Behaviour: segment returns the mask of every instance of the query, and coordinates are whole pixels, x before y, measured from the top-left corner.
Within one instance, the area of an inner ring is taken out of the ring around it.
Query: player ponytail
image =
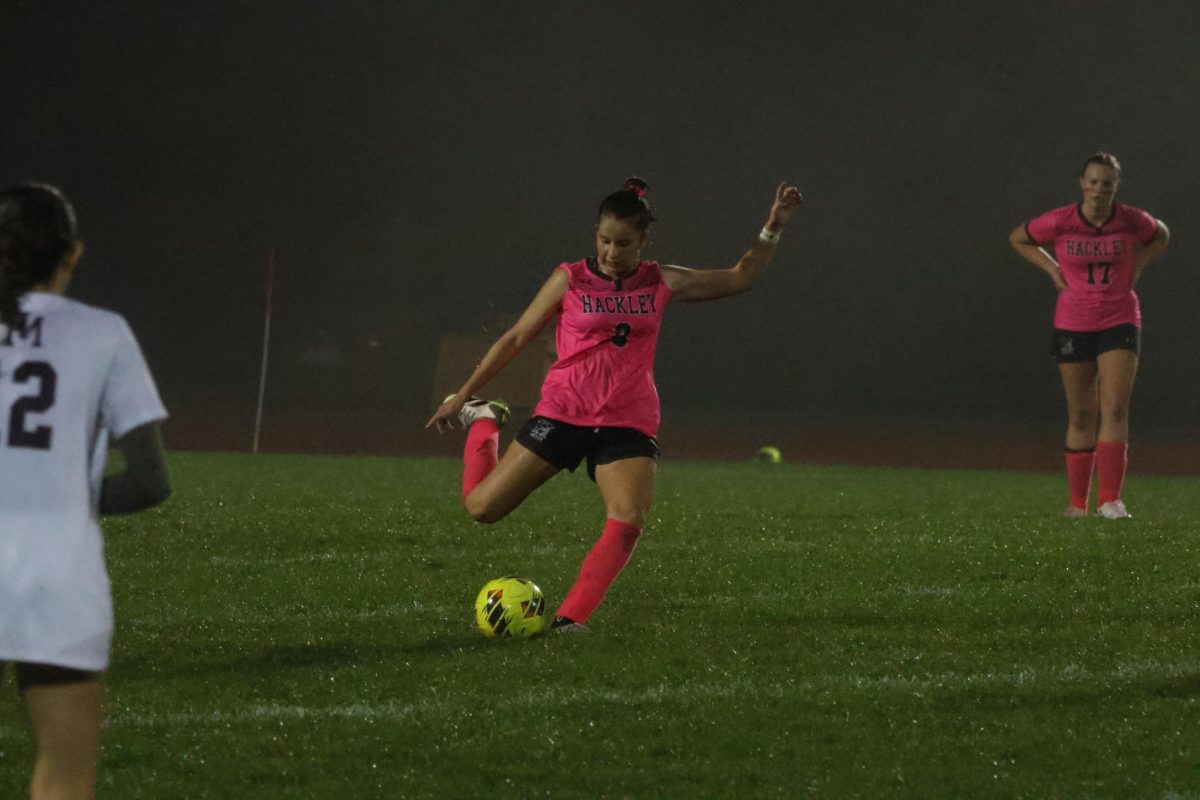
[[[1097,151],[1085,161],[1081,170],[1081,177],[1085,172],[1090,164],[1097,164],[1111,168],[1115,171],[1118,179],[1121,177],[1121,166],[1117,158],[1114,154],[1104,151]]]
[[[57,188],[44,184],[31,183],[0,190],[0,323],[12,325],[20,321],[19,301],[28,291],[52,278],[77,240],[77,227],[74,211],[65,196]]]
[[[649,188],[647,182],[638,177],[631,177],[626,182],[623,188],[607,196],[600,205],[597,218],[608,216],[621,220],[632,220],[638,230],[645,230],[651,222],[656,221],[652,214],[651,207],[644,196]]]

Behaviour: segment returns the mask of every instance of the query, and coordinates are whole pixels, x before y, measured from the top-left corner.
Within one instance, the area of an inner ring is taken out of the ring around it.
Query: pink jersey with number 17
[[[568,285],[561,302],[556,335],[557,359],[545,377],[535,414],[579,426],[610,426],[631,428],[655,438],[660,419],[660,405],[653,375],[653,363],[663,314],[671,296],[658,262],[641,261],[631,275],[617,280],[600,273],[592,258],[557,266],[567,272]]]
[[[1096,331],[1123,324],[1141,325],[1140,303],[1132,287],[1136,247],[1151,242],[1158,233],[1157,219],[1141,209],[1116,203],[1108,220],[1100,226],[1094,226],[1084,217],[1080,205],[1074,204],[1050,211],[1027,222],[1026,231],[1031,241],[1040,246],[1051,247],[1068,289],[1059,293],[1054,322],[1054,328],[1082,332]]]

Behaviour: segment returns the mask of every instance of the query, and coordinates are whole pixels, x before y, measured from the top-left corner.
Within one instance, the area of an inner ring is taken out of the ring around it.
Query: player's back
[[[45,663],[90,670],[103,669],[107,663],[112,626],[111,599],[98,517],[99,496],[109,435],[119,438],[135,427],[167,416],[135,339],[122,317],[60,296],[34,292],[23,297],[21,324],[0,327],[0,659]]]
[[[30,292],[22,301],[23,319],[19,325],[0,327],[0,494],[0,510],[8,527],[67,530],[79,530],[91,515],[107,440],[102,431],[102,401],[118,347],[130,334],[122,317],[57,295]]]

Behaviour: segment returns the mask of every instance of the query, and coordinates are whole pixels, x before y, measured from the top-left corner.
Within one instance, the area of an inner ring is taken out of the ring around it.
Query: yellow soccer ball
[[[530,580],[513,576],[507,576],[487,582],[481,590],[475,602],[475,618],[478,628],[487,636],[504,636],[518,638],[528,638],[543,632],[547,626],[544,597],[539,587]]]
[[[782,463],[782,455],[780,450],[773,446],[764,446],[759,449],[755,456],[755,461],[774,464]]]

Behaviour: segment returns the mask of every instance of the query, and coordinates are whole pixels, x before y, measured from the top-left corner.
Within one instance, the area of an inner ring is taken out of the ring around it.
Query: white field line
[[[589,703],[610,703],[620,705],[681,702],[691,704],[698,700],[736,699],[740,701],[771,700],[851,689],[919,694],[976,689],[1015,689],[1038,686],[1046,689],[1083,683],[1200,675],[1200,661],[1169,664],[1138,662],[1119,665],[1111,670],[1094,671],[1073,663],[1047,670],[1032,667],[1011,671],[972,673],[947,672],[888,676],[843,675],[830,674],[803,681],[762,684],[746,681],[665,683],[638,690],[579,688],[551,688],[520,693],[488,704],[495,708],[567,706]],[[371,704],[357,703],[328,706],[268,704],[248,706],[241,709],[162,713],[110,709],[107,725],[113,727],[152,728],[270,722],[346,720],[359,721],[403,721],[425,713],[454,714],[463,704],[434,699],[412,703],[390,702]],[[25,734],[12,726],[0,726],[0,738]],[[471,694],[466,700],[474,704],[477,698]]]

